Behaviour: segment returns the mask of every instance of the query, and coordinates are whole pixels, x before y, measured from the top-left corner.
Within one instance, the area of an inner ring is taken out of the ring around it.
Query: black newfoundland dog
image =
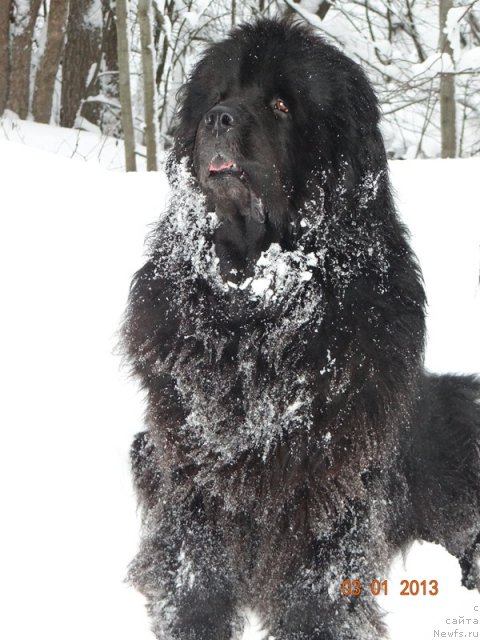
[[[134,277],[122,336],[128,358],[147,395],[147,430],[135,438],[132,454],[134,476],[144,521],[141,548],[130,570],[130,579],[146,597],[156,636],[164,640],[229,640],[242,634],[242,607],[254,607],[275,640],[357,640],[383,637],[382,617],[368,586],[374,579],[383,580],[393,554],[417,538],[440,543],[460,560],[465,586],[477,587],[476,547],[480,546],[480,383],[473,377],[429,375],[423,370],[425,299],[420,272],[393,204],[376,98],[361,68],[306,27],[282,21],[263,20],[240,28],[205,52],[183,91],[174,148],[168,167],[173,197],[153,236],[149,261]],[[342,582],[357,579],[363,584],[361,595],[342,595]]]

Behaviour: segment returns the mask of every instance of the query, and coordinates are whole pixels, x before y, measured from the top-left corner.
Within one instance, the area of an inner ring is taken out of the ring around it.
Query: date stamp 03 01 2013
[[[357,579],[345,579],[341,585],[341,591],[342,595],[347,597],[352,596],[359,597],[365,592],[369,593],[374,596],[384,595],[388,595],[389,591],[389,584],[388,580],[382,580],[375,579],[366,584]],[[399,595],[404,596],[436,596],[439,592],[438,580],[407,580],[405,579],[400,581],[400,590]]]

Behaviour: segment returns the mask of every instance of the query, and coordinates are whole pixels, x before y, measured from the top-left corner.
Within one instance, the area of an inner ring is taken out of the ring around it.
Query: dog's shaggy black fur
[[[393,554],[418,537],[442,544],[461,561],[464,585],[477,586],[475,553],[480,527],[480,385],[474,377],[432,376],[423,371],[425,297],[419,270],[392,202],[385,152],[378,126],[379,110],[372,90],[361,68],[304,26],[275,20],[242,27],[206,51],[184,89],[169,173],[173,189],[172,203],[153,235],[150,260],[134,277],[123,333],[126,353],[148,396],[147,430],[136,437],[132,453],[134,476],[144,520],[141,548],[129,576],[147,599],[155,634],[164,640],[226,640],[241,634],[241,608],[254,607],[276,640],[372,639],[382,637],[383,627],[376,603],[366,589],[360,597],[344,597],[339,587],[345,578],[359,578],[365,585],[384,576]]]

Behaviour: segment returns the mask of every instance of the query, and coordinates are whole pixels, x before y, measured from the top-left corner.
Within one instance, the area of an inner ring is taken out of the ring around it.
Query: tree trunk
[[[441,128],[441,158],[452,158],[456,156],[456,113],[455,90],[455,75],[452,73],[445,73],[440,75],[440,106]],[[440,31],[439,46],[440,52],[449,54],[453,62],[453,51],[449,40],[447,36],[444,32],[448,12],[453,5],[453,0],[440,0],[439,9],[439,21]]]
[[[102,36],[100,62],[95,73],[91,75],[86,92],[87,100],[82,106],[81,113],[87,120],[96,124],[105,135],[122,138],[121,117],[119,105],[118,70],[118,49],[116,19],[114,7],[114,0],[102,0]]]
[[[135,146],[135,141],[132,110],[129,63],[129,54],[128,31],[127,17],[128,13],[127,0],[117,0],[116,6],[117,16],[118,66],[119,64],[119,88],[122,113],[122,125],[124,136],[125,157],[126,171],[136,171]]]
[[[0,116],[3,112],[7,103],[9,79],[9,19],[11,7],[11,3],[10,0],[3,0],[0,4]]]
[[[316,15],[321,19],[319,20],[323,20],[328,12],[332,5],[332,2],[327,0],[323,0],[320,4],[316,13]]]
[[[35,86],[32,107],[32,113],[35,121],[48,124],[50,122],[55,82],[65,42],[65,37],[70,0],[51,0],[49,9],[46,40],[44,52],[39,64],[35,80]]]
[[[115,0],[102,0],[103,4],[104,38],[104,43],[102,47],[103,55],[105,59],[107,70],[114,72],[116,86],[118,94],[118,49],[116,25],[115,4]]]
[[[176,0],[165,0],[163,12],[160,12],[154,5],[155,13],[155,35],[157,58],[158,65],[156,73],[157,96],[158,106],[158,117],[157,119],[160,132],[165,136],[170,136],[172,127],[171,117],[168,110],[172,69],[174,55],[172,55],[176,48],[174,43],[170,42],[170,38],[175,31],[174,26],[179,18],[179,13],[176,4]]]
[[[12,30],[12,38],[10,46],[10,68],[7,107],[23,119],[27,118],[29,111],[31,58],[34,27],[42,0],[26,0],[22,3],[17,3],[17,10]]]
[[[151,26],[152,14],[151,10],[152,6],[151,0],[138,0],[138,16],[140,31],[142,58],[144,101],[145,125],[145,136],[147,151],[147,171],[157,171],[157,139],[156,104],[156,90],[154,66],[153,46],[152,31]]]
[[[95,70],[100,58],[102,26],[102,6],[100,0],[73,0],[70,5],[67,27],[66,42],[62,68],[62,87],[60,124],[65,127],[73,127],[78,112],[87,93],[87,87]]]

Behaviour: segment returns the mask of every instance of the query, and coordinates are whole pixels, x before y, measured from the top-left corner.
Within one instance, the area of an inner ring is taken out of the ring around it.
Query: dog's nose
[[[231,110],[227,107],[221,105],[217,105],[208,111],[204,117],[205,125],[214,133],[218,135],[227,131],[235,125],[235,119]]]

